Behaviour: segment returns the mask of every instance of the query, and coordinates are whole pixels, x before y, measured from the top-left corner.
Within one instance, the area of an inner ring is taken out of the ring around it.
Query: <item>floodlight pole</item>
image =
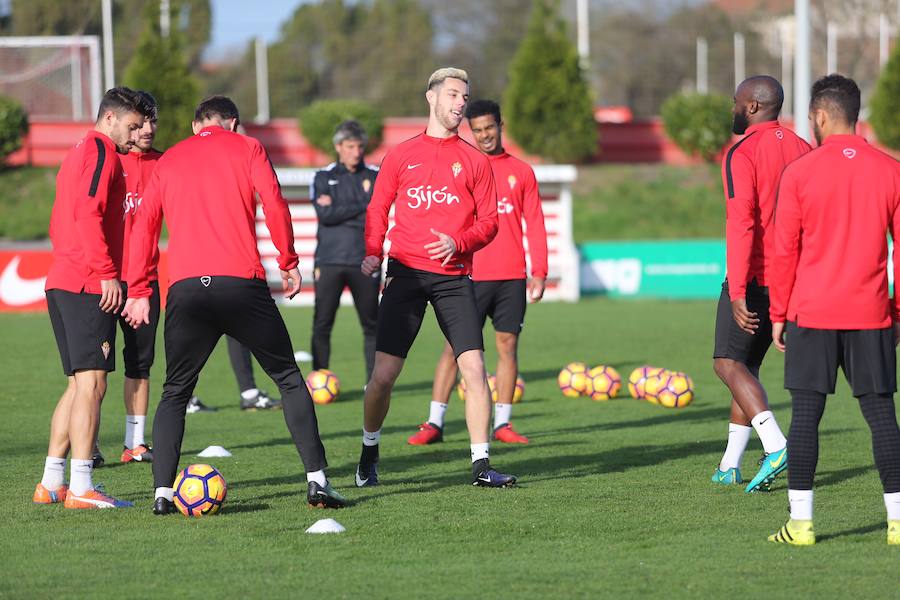
[[[735,63],[734,67],[735,73],[735,89],[745,78],[745,39],[743,34],[739,32],[734,32],[734,59]]]
[[[112,14],[112,0],[102,0],[102,12],[103,46],[104,78],[104,85],[107,90],[115,87],[113,51]],[[97,106],[92,108],[96,110]]]
[[[582,69],[586,71],[589,67],[589,11],[588,0],[577,0],[576,9],[577,49]]]
[[[781,82],[783,87],[784,97],[784,114],[788,116],[792,115],[793,84],[791,66],[791,50],[789,36],[790,27],[788,23],[782,22],[779,31],[779,35],[781,46]]]
[[[827,61],[827,66],[826,68],[827,74],[831,74],[836,73],[838,69],[837,62],[837,54],[838,32],[836,23],[829,21],[827,25],[827,45],[826,49]]]
[[[807,117],[810,95],[811,76],[810,53],[810,33],[809,0],[795,0],[795,41],[796,47],[794,61],[795,68],[794,103],[794,111],[795,131],[799,137],[811,142],[809,123]]]
[[[170,31],[170,0],[161,0],[160,5],[160,27],[161,37],[168,38]]]
[[[255,41],[256,86],[257,88],[257,115],[255,119],[256,123],[267,123],[270,119],[269,88],[267,58],[267,45],[262,37],[257,37]]]
[[[696,67],[697,73],[696,90],[698,94],[708,94],[708,75],[707,52],[708,48],[706,39],[702,37],[698,37],[696,43]]]
[[[889,51],[890,29],[887,14],[881,13],[879,17],[879,67],[884,69],[889,57]]]

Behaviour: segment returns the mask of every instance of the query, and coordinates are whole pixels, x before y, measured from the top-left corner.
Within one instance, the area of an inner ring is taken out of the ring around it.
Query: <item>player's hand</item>
[[[545,279],[542,278],[532,277],[527,284],[529,300],[533,303],[537,303],[542,299],[545,289]]]
[[[731,305],[734,320],[742,330],[752,335],[755,333],[759,325],[759,319],[757,313],[748,310],[745,298],[740,299],[732,301]]]
[[[366,275],[372,275],[380,271],[382,261],[381,257],[369,255],[365,257],[361,264],[361,271]]]
[[[284,295],[289,299],[291,299],[299,293],[302,280],[298,267],[295,267],[289,270],[281,270],[281,275],[283,286]]]
[[[896,347],[900,341],[900,322],[895,321],[893,324],[893,327],[894,341]]]
[[[128,298],[125,304],[125,307],[121,314],[132,328],[137,329],[143,324],[149,324],[150,303],[148,298]]]
[[[437,231],[432,228],[431,233],[438,237],[437,241],[429,243],[424,246],[432,260],[442,260],[441,266],[446,266],[455,253],[457,248],[455,240],[449,235]]]
[[[101,297],[99,305],[102,311],[107,313],[116,312],[121,308],[123,299],[122,290],[119,280],[115,279],[101,280]]]
[[[782,352],[785,352],[785,340],[784,336],[785,326],[785,322],[772,322],[772,336],[773,342],[777,349]],[[895,333],[897,332],[896,325],[895,326]]]
[[[330,195],[324,194],[318,197],[315,202],[320,206],[330,206],[332,203],[332,199]]]

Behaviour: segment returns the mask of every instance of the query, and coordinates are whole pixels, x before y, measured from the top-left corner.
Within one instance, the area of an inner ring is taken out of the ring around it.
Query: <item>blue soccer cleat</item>
[[[478,486],[496,488],[508,487],[514,485],[517,479],[515,476],[500,473],[492,468],[488,467],[475,475],[472,482],[473,486]]]
[[[768,488],[777,475],[787,468],[787,450],[786,447],[778,451],[767,454],[762,459],[760,468],[757,474],[745,488],[745,492],[764,491]]]
[[[376,464],[378,463],[373,463],[370,465],[365,466],[361,464],[358,465],[355,475],[355,482],[357,487],[370,487],[379,485]]]
[[[743,483],[743,481],[740,469],[736,468],[731,468],[724,471],[717,469],[712,476],[711,480],[713,483],[726,485]]]

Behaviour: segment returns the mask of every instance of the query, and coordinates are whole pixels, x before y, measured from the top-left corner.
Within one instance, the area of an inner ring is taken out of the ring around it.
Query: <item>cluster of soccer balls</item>
[[[671,408],[681,408],[691,403],[694,397],[694,383],[687,374],[645,365],[632,370],[627,384],[630,395],[636,399],[645,399],[652,403]],[[594,400],[603,401],[617,397],[622,385],[621,376],[612,366],[600,365],[590,369],[583,362],[574,362],[565,366],[560,372],[558,378],[558,385],[564,396],[571,397],[587,396]]]
[[[306,384],[313,401],[317,404],[328,404],[335,401],[339,395],[340,391],[340,381],[336,375],[331,371],[327,369],[312,370],[307,376],[306,380]]]
[[[513,404],[519,403],[523,399],[525,388],[525,383],[521,376],[517,376],[512,401]],[[496,375],[488,373],[488,386],[492,402],[496,403],[498,399],[498,395],[496,383]],[[466,389],[465,381],[461,378],[457,386],[457,392],[460,399],[465,401]]]

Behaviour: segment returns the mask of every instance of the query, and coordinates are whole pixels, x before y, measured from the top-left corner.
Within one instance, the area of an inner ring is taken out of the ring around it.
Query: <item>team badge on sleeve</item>
[[[511,174],[508,177],[508,183],[511,190],[514,189],[517,182],[515,175]]]
[[[462,167],[461,163],[457,161],[452,164],[451,167],[454,177],[455,178],[459,175],[462,169]]]

